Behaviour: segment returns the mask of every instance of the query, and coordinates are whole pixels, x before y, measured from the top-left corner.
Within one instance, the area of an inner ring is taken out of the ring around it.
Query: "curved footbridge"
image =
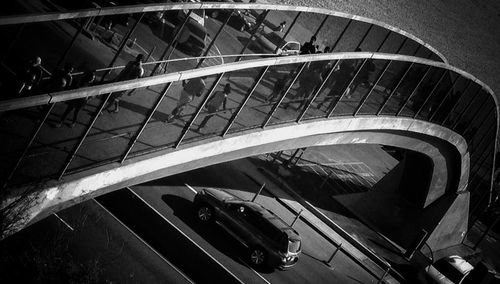
[[[399,226],[405,230],[393,232],[396,239],[405,245],[403,232],[416,234],[421,228],[431,233],[427,242],[435,247],[444,247],[460,242],[466,230],[471,190],[476,180],[476,190],[484,190],[481,184],[491,185],[492,164],[484,162],[494,156],[496,131],[498,127],[497,104],[489,89],[472,76],[443,63],[406,56],[357,52],[348,53],[308,55],[251,60],[90,87],[1,103],[4,109],[17,109],[28,106],[47,105],[52,107],[70,99],[99,96],[106,100],[110,93],[129,89],[162,86],[163,91],[154,96],[156,102],[166,97],[172,89],[182,81],[203,76],[210,87],[208,93],[199,99],[182,123],[167,124],[151,121],[152,117],[173,108],[172,103],[156,103],[141,120],[145,120],[138,134],[128,140],[132,148],[119,155],[111,154],[106,162],[84,163],[67,166],[78,160],[73,157],[64,160],[64,173],[58,181],[52,179],[27,185],[37,189],[27,200],[31,201],[27,223],[34,222],[60,209],[104,193],[150,180],[218,163],[275,151],[322,145],[353,144],[363,143],[388,145],[408,149],[421,154],[407,159],[406,163],[416,163],[428,165],[425,171],[402,170],[399,177],[392,177],[398,186],[390,189],[393,193],[380,195],[377,202],[365,202],[378,192],[374,190],[355,198],[360,203],[351,205],[362,208],[367,220],[376,225],[379,216],[393,216],[392,222],[385,219],[383,226]],[[228,83],[238,87],[233,90],[240,94],[232,96],[233,112],[217,114],[206,133],[195,130],[201,118],[206,115],[204,108],[209,95]],[[328,77],[306,97],[296,97],[301,78],[315,73],[314,66],[329,66]],[[272,91],[269,85],[286,69],[291,78],[287,89],[276,101],[269,103],[262,99]],[[338,87],[337,69],[343,62],[358,63],[359,67],[348,83]],[[373,83],[351,90],[357,76],[370,60],[377,68],[370,77]],[[86,149],[79,147],[73,154],[79,155],[81,160],[100,151],[107,152],[108,142],[99,142]],[[408,215],[411,220],[402,220],[398,213],[402,204],[398,198],[403,195],[411,196],[413,214]],[[116,119],[97,113],[94,122],[117,124]],[[60,129],[47,129],[38,139],[54,135]],[[56,150],[43,157],[58,163]],[[143,141],[142,147],[135,149],[130,141]],[[15,196],[21,190],[13,187],[11,196]],[[87,131],[81,141],[92,139]],[[471,137],[467,134],[473,127],[475,135]],[[410,73],[419,74],[418,78],[406,76]],[[25,164],[24,171],[29,172],[31,167]],[[57,112],[53,110],[48,114],[58,116]],[[153,132],[145,130],[148,123]],[[338,88],[338,95],[330,95]]]

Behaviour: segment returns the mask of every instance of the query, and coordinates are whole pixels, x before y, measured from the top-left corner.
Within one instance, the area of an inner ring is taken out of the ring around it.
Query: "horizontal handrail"
[[[349,19],[370,24],[376,25],[411,39],[430,50],[440,58],[443,62],[448,63],[448,60],[438,51],[430,45],[410,33],[380,21],[364,17],[341,12],[334,11],[322,8],[316,8],[310,7],[255,3],[251,4],[243,3],[184,3],[180,4],[171,3],[167,4],[145,4],[122,6],[99,8],[88,9],[66,12],[52,12],[40,14],[29,14],[0,17],[0,26],[17,24],[64,20],[101,16],[149,12],[155,12],[167,10],[202,9],[237,9],[266,10],[300,12],[315,13]]]
[[[20,98],[2,101],[0,103],[0,111],[4,111],[20,109],[27,107],[59,102],[80,98],[96,96],[104,94],[132,89],[146,87],[190,79],[203,76],[208,76],[221,73],[261,67],[318,61],[333,60],[360,59],[368,59],[391,60],[403,62],[412,62],[445,69],[455,72],[464,77],[477,83],[487,92],[492,96],[495,102],[498,116],[499,110],[498,100],[491,89],[485,84],[470,74],[457,68],[444,63],[434,61],[411,56],[366,52],[346,52],[348,53],[320,54],[274,57],[261,59],[242,61],[177,72],[137,79],[111,83],[83,88],[52,93],[48,93],[30,97]]]

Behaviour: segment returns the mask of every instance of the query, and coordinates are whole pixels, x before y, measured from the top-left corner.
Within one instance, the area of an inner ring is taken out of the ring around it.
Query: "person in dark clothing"
[[[209,120],[211,118],[214,116],[222,104],[224,110],[226,110],[227,98],[228,96],[231,92],[231,86],[228,82],[225,86],[223,91],[218,91],[213,94],[209,99],[207,102],[205,107],[207,108],[208,112],[207,114],[202,121],[196,131],[200,131],[206,124]]]
[[[183,81],[182,84],[183,88],[176,106],[171,113],[167,118],[166,123],[172,123],[175,119],[180,118],[185,107],[196,97],[200,97],[205,90],[206,86],[205,80],[204,82],[205,77],[197,77],[199,78],[194,78],[187,81]]]
[[[81,98],[69,101],[67,105],[66,109],[62,116],[60,120],[55,126],[57,128],[61,127],[64,121],[71,111],[73,111],[73,118],[72,122],[70,126],[72,129],[76,124],[77,119],[79,113],[84,107],[87,103],[88,99],[87,97],[85,98]],[[73,88],[78,88],[90,86],[94,82],[95,78],[95,71],[86,71],[78,81],[74,84]]]
[[[363,67],[361,65],[363,61],[364,60],[357,60],[355,64],[355,69],[362,68],[354,81],[352,85],[352,87],[348,95],[346,96],[350,97],[350,94],[353,94],[359,86],[366,86],[370,87],[372,86],[372,82],[370,81],[370,77],[372,73],[376,70],[376,66],[375,65],[371,59],[368,59]],[[359,47],[358,49],[357,47],[356,52],[358,52],[362,51]]]
[[[286,75],[283,75],[275,82],[272,93],[266,98],[266,102],[271,102],[278,98],[282,95],[285,90],[286,82],[287,84],[288,79]]]
[[[299,81],[299,87],[296,94],[292,98],[293,100],[297,98],[301,100],[299,107],[296,109],[299,109],[304,106],[310,97],[321,83],[322,81],[321,75],[319,73],[319,66],[311,66],[304,74],[300,76]],[[284,104],[284,109],[288,108],[291,101]]]
[[[54,72],[51,77],[47,85],[46,91],[51,92],[56,92],[65,90],[70,89],[73,83],[73,78],[71,73],[73,72],[74,68],[72,63],[65,63],[63,69],[59,69],[55,71]]]
[[[332,75],[333,79],[335,80],[332,85],[328,94],[323,101],[318,104],[317,107],[319,110],[323,104],[329,102],[338,97],[342,95],[342,92],[348,88],[348,84],[352,77],[354,72],[355,67],[352,60],[344,60],[338,65],[339,69],[335,71]]]
[[[144,58],[144,54],[138,54],[134,61],[129,61],[125,67],[118,75],[114,80],[115,82],[135,79],[140,78],[144,75],[144,69],[142,65]],[[119,111],[119,102],[121,98],[127,91],[119,91],[113,93],[109,99],[108,104],[106,108],[109,112],[118,113]],[[109,109],[114,105],[114,111]],[[130,90],[130,93],[134,90]]]
[[[316,48],[314,44],[315,40],[316,42],[316,37],[314,36],[312,36],[309,42],[304,43],[300,50],[300,54],[312,54],[316,53]]]
[[[20,83],[15,93],[19,96],[26,95],[30,95],[36,93],[42,78],[43,72],[41,65],[42,61],[40,57],[36,57],[32,60],[30,60],[28,65],[25,71],[21,74]]]

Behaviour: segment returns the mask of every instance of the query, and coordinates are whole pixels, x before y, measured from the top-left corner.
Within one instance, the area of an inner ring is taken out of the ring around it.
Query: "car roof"
[[[278,216],[276,214],[257,203],[249,201],[241,201],[241,202],[253,210],[253,211],[258,213],[265,219],[277,228],[286,233],[290,237],[294,237],[298,239],[300,238],[297,232]]]

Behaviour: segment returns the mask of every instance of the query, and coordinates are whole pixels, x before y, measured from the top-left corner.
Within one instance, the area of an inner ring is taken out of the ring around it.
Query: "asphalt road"
[[[234,281],[238,279],[245,283],[325,283],[333,281],[340,283],[366,283],[373,280],[372,276],[351,262],[346,256],[339,253],[332,263],[334,269],[324,264],[335,248],[300,220],[294,227],[304,238],[302,255],[297,265],[286,271],[265,269],[256,271],[247,263],[247,250],[218,226],[204,227],[196,219],[192,202],[195,192],[201,185],[240,189],[232,192],[244,198],[251,198],[257,189],[254,183],[235,169],[228,169],[232,166],[225,165],[201,170],[194,173],[180,175],[136,186],[130,190],[124,189],[96,199],[108,209],[196,282],[210,279],[212,283],[217,282],[223,277],[227,277],[226,281]],[[270,197],[262,194],[257,200],[272,210],[287,222],[292,222],[294,216]],[[171,226],[175,226],[193,242],[180,238],[175,240],[175,251],[170,246],[172,234]],[[223,271],[231,271],[235,277],[226,273]],[[187,186],[186,182],[191,182],[194,186]],[[217,261],[222,266],[217,268]],[[183,247],[190,243],[195,245]],[[205,255],[200,252],[205,251]]]

